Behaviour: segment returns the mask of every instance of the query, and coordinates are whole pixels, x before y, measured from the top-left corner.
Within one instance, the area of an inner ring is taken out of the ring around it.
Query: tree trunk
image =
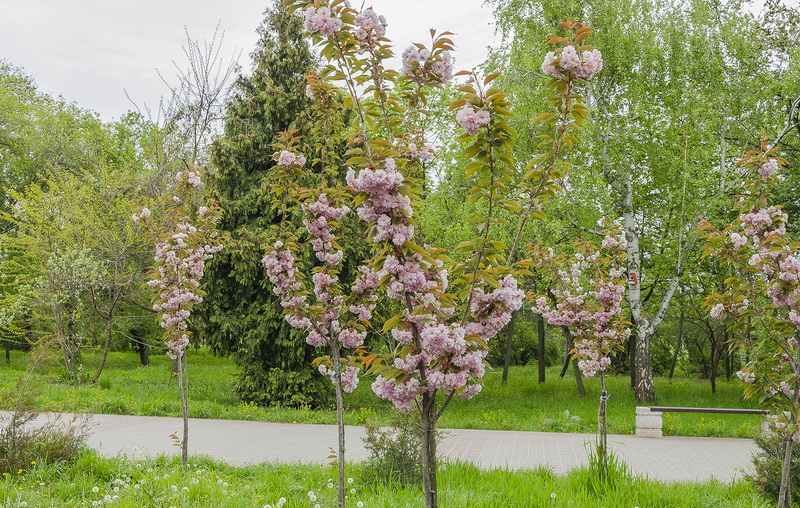
[[[732,354],[727,330],[725,330],[723,335],[724,343],[724,361],[725,373],[726,381],[730,381],[732,377]]]
[[[608,395],[606,389],[604,377],[602,370],[599,374],[600,378],[601,388],[600,402],[598,410],[598,431],[597,452],[600,465],[600,474],[601,480],[605,480],[608,476],[608,462],[607,439],[607,403]]]
[[[561,326],[562,332],[565,339],[566,347],[566,357],[560,376],[563,378],[571,362],[573,368],[573,372],[576,380],[576,384],[580,397],[586,397],[587,395],[582,376],[577,361],[571,354],[574,344],[572,335],[567,326]]]
[[[655,402],[655,393],[653,379],[653,373],[651,353],[651,340],[653,331],[648,327],[637,327],[638,336],[637,334],[635,361],[636,363],[636,377],[635,396],[636,402],[648,404]]]
[[[630,375],[630,386],[633,391],[636,387],[636,361],[635,356],[637,348],[636,347],[636,336],[635,328],[629,337],[628,342],[628,348]]]
[[[779,493],[778,508],[792,508],[791,477],[790,478],[792,449],[793,442],[790,435],[784,435],[781,475],[781,481]]]
[[[518,309],[512,313],[509,325],[508,324],[507,335],[505,346],[503,367],[502,380],[502,384],[506,384],[508,379],[508,375],[510,363],[511,352],[513,343],[515,323],[518,315],[522,309]]]
[[[5,352],[6,364],[10,366],[11,360],[11,344],[9,340],[4,340],[5,346]]]
[[[538,315],[537,324],[538,347],[537,350],[538,377],[538,381],[540,384],[545,382],[545,327],[544,318],[542,315]]]
[[[136,337],[137,341],[135,343],[139,354],[140,360],[140,364],[143,366],[150,366],[149,357],[149,344],[144,342],[144,338]]]
[[[105,337],[101,359],[99,364],[93,377],[89,382],[89,384],[93,384],[97,382],[104,368],[108,353],[110,345],[114,323],[114,319],[109,317],[106,322],[105,331]]]
[[[330,344],[331,355],[333,360],[333,365],[335,376],[335,390],[338,436],[338,492],[337,496],[339,508],[345,508],[346,504],[346,495],[345,490],[346,486],[345,479],[345,428],[343,410],[342,375],[340,353],[338,346]]]
[[[422,397],[422,409],[421,413],[422,435],[422,468],[425,508],[438,508],[437,483],[437,466],[436,443],[435,429],[436,419],[436,410],[434,397],[425,392]]]
[[[676,346],[671,363],[669,375],[669,379],[672,379],[681,347],[682,347],[683,335],[684,317],[683,310],[681,310],[681,314],[680,316],[677,337],[677,342]]]
[[[580,397],[585,398],[587,394],[583,381],[582,374],[578,365],[578,360],[574,357],[572,361],[573,372],[576,380],[576,384]]]
[[[184,386],[184,377],[188,381],[188,376],[185,370],[185,352],[179,354],[177,358],[177,370],[179,390],[183,420],[183,437],[181,441],[181,456],[183,465],[185,469],[188,467],[188,435],[189,431],[188,418],[188,386]]]

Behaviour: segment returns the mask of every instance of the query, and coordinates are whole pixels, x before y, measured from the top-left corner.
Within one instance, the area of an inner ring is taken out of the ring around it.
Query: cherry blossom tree
[[[190,340],[189,320],[193,306],[200,303],[205,292],[200,287],[206,261],[222,249],[223,245],[215,227],[222,211],[213,203],[203,204],[199,192],[201,182],[199,169],[191,169],[176,173],[174,193],[163,211],[164,216],[156,220],[149,208],[144,207],[131,218],[156,238],[154,264],[150,272],[151,280],[146,284],[155,290],[157,297],[152,310],[161,314],[160,320],[168,356],[176,361],[179,391],[183,420],[183,436],[180,441],[183,465],[188,465],[188,378],[185,353]]]
[[[521,308],[523,295],[514,276],[522,274],[506,263],[508,247],[492,238],[491,228],[501,221],[500,210],[518,212],[523,207],[507,197],[515,168],[512,150],[516,133],[506,121],[512,115],[507,95],[492,85],[497,73],[481,78],[470,72],[459,73],[469,78],[460,89],[463,96],[450,107],[464,132],[460,139],[471,162],[464,170],[472,180],[471,202],[481,201],[486,213],[473,221],[478,225],[476,238],[459,246],[454,258],[424,243],[417,224],[425,163],[435,156],[420,125],[426,114],[427,90],[440,86],[453,77],[450,34],[431,31],[431,45],[414,44],[403,52],[402,70],[387,69],[383,63],[394,54],[385,35],[386,23],[371,8],[358,12],[344,0],[318,1],[287,1],[288,5],[305,13],[305,27],[328,66],[310,81],[308,92],[322,112],[316,139],[325,139],[324,118],[335,117],[338,110],[348,108],[353,112],[353,121],[345,138],[348,151],[338,167],[349,167],[345,189],[331,184],[316,193],[299,189],[307,227],[319,265],[312,274],[315,296],[302,292],[302,276],[293,265],[293,242],[280,240],[269,248],[265,263],[292,325],[307,330],[310,343],[334,345],[333,374],[340,384],[344,371],[337,369],[334,348],[361,345],[374,300],[371,292],[381,288],[402,310],[384,323],[383,330],[392,334],[398,348],[384,357],[365,356],[360,363],[377,377],[372,386],[377,395],[392,402],[400,411],[418,411],[422,433],[422,468],[426,507],[437,507],[435,424],[455,396],[468,399],[480,392],[487,344],[509,321],[513,311]],[[570,80],[584,79],[598,70],[602,62],[591,47],[573,47],[577,60],[555,56],[587,36],[589,29],[568,22],[569,37],[551,42],[561,44],[548,63],[558,75],[550,83],[559,93],[550,125],[582,123],[586,109],[560,97],[571,92]],[[347,295],[341,292],[335,267],[340,258],[333,225],[347,213],[344,201],[353,190],[352,208],[364,223],[373,254]],[[290,134],[275,156],[279,167],[288,172],[284,181],[291,186],[291,171],[316,170],[329,175],[337,173],[324,153],[310,162],[295,149]],[[555,179],[565,176],[556,166],[538,167],[539,160],[530,165],[524,180],[536,180],[525,206],[530,217],[545,199],[555,194]],[[335,89],[344,91],[340,107]],[[547,154],[542,161],[552,161],[558,154]],[[280,206],[289,206],[291,200],[284,198]]]
[[[570,352],[578,361],[578,366],[586,377],[599,376],[601,387],[600,402],[598,412],[598,440],[596,449],[600,460],[602,476],[606,474],[608,463],[606,409],[609,394],[606,389],[604,373],[611,363],[613,356],[623,348],[623,344],[630,334],[629,325],[621,306],[626,286],[622,268],[625,258],[626,241],[623,233],[617,225],[604,231],[605,235],[598,250],[593,243],[579,240],[575,242],[575,254],[568,258],[564,254],[556,255],[552,250],[538,246],[532,250],[533,258],[539,260],[543,266],[550,266],[555,285],[552,291],[552,305],[546,296],[537,297],[533,311],[543,316],[550,325],[567,327],[574,338],[574,349]]]
[[[748,355],[749,361],[737,374],[744,387],[744,397],[758,399],[762,407],[773,412],[776,419],[776,428],[784,440],[782,474],[778,506],[784,508],[792,506],[790,471],[792,444],[800,441],[800,274],[800,243],[791,241],[786,233],[787,214],[770,202],[770,189],[779,178],[779,170],[787,162],[778,155],[778,146],[769,146],[765,137],[759,151],[749,151],[738,163],[745,179],[735,207],[739,213],[737,221],[721,230],[704,220],[697,229],[707,232],[705,256],[713,256],[732,269],[736,274],[726,279],[723,292],[714,292],[706,300],[711,316],[724,322],[731,332],[732,342]]]

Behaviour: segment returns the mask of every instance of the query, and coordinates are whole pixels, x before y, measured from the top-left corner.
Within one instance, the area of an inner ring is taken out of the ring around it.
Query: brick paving
[[[255,464],[263,462],[290,462],[327,463],[330,449],[337,446],[336,426],[199,419],[190,419],[189,455],[200,454],[207,455],[234,465]],[[744,439],[669,437],[658,439],[639,438],[628,435],[609,435],[609,446],[635,473],[664,481],[706,481],[713,477],[721,481],[730,481],[751,468],[750,455],[756,448],[752,440]],[[468,461],[486,468],[524,469],[545,466],[559,473],[587,463],[587,451],[594,441],[594,435],[512,431],[454,430],[446,430],[438,449],[443,457]],[[144,455],[175,454],[179,452],[169,435],[183,428],[180,418],[106,415],[94,415],[93,432],[87,444],[107,456],[122,454],[135,458]],[[348,460],[361,460],[368,457],[361,440],[365,432],[362,427],[348,426],[346,430]]]

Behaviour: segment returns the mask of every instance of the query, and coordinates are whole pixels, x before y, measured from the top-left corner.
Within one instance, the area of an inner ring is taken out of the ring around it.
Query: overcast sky
[[[271,0],[136,0],[8,0],[0,3],[0,57],[23,69],[34,78],[40,90],[76,102],[79,106],[96,111],[105,120],[117,119],[133,107],[125,92],[138,104],[155,108],[161,96],[169,93],[155,69],[173,83],[176,72],[172,62],[183,65],[186,60],[181,48],[185,40],[184,26],[194,40],[211,40],[218,22],[225,35],[222,54],[228,58],[241,50],[240,64],[247,73],[251,67],[249,55],[258,39],[255,30]],[[385,15],[388,23],[387,36],[395,42],[398,55],[412,41],[429,42],[429,28],[456,33],[456,67],[460,70],[474,67],[485,59],[487,46],[494,43],[494,27],[491,11],[481,5],[484,0],[373,0],[371,4],[377,13]]]

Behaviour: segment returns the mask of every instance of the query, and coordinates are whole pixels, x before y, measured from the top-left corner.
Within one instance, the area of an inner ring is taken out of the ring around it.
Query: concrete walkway
[[[337,447],[337,426],[327,425],[288,424],[245,421],[190,419],[189,454],[205,454],[234,465],[255,464],[269,461],[323,463],[329,462],[330,449]],[[751,470],[750,455],[756,448],[752,440],[744,439],[667,437],[660,439],[639,438],[627,435],[610,435],[609,445],[615,454],[627,463],[633,472],[663,481],[705,481],[713,478],[726,482]],[[438,450],[443,457],[468,461],[487,468],[521,469],[547,466],[560,473],[587,463],[587,446],[594,442],[594,435],[512,431],[447,430]],[[122,454],[132,458],[180,453],[169,435],[182,430],[182,419],[176,418],[106,415],[95,415],[92,420],[93,432],[87,443],[107,457]],[[365,434],[363,427],[348,426],[346,430],[348,460],[362,460],[368,456],[360,438]]]

